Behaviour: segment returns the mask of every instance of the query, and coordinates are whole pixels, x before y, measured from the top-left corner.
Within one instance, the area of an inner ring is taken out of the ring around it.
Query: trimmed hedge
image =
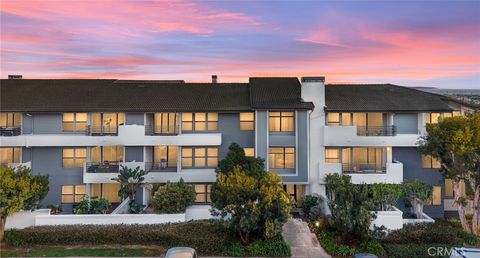
[[[236,238],[222,222],[204,220],[206,221],[193,221],[186,223],[177,223],[150,225],[84,225],[62,226],[40,226],[17,230],[8,230],[5,234],[5,239],[8,244],[19,246],[27,244],[50,245],[111,244],[154,244],[169,248],[176,246],[189,246],[197,250],[200,255],[223,255],[223,247],[237,242]]]
[[[447,248],[444,250],[448,250],[453,246],[441,244],[418,244],[414,243],[412,244],[384,244],[384,247],[388,254],[388,258],[403,258],[407,257],[412,258],[420,258],[443,257],[450,257],[448,256],[433,256],[428,253],[429,248],[438,248],[436,247]],[[434,249],[429,251],[436,254]]]

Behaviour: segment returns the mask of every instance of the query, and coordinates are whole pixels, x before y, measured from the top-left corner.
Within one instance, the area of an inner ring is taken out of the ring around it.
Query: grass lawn
[[[165,254],[166,250],[159,246],[108,246],[75,246],[66,248],[58,246],[35,246],[26,250],[22,248],[2,248],[0,251],[0,257],[55,257],[78,256],[90,256],[107,257],[111,256],[122,257],[147,256],[158,256]]]

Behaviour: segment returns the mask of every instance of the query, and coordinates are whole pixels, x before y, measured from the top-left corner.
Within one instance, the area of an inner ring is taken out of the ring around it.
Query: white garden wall
[[[35,217],[38,215],[43,215],[50,216],[50,209],[37,209],[39,210],[31,211],[23,211],[15,213],[8,217],[7,218],[6,225],[6,229],[21,229],[35,225]]]
[[[87,225],[100,225],[123,224],[157,224],[181,222],[185,222],[185,214],[180,214],[105,214],[77,215],[39,215],[35,217],[35,226],[60,225],[76,225],[80,224]]]
[[[371,223],[371,227],[373,230],[374,226],[375,226],[379,227],[384,226],[389,230],[394,230],[403,228],[403,212],[401,211],[397,208],[396,207],[392,207],[393,210],[389,211],[378,211],[377,214],[377,218]]]

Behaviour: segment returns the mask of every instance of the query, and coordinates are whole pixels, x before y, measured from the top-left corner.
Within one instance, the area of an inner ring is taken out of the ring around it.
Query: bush
[[[96,198],[87,198],[89,197],[85,198],[76,206],[74,210],[75,214],[105,214],[110,207],[111,205],[108,200],[107,200],[103,198],[98,199]]]
[[[153,244],[160,245],[165,248],[170,248],[176,246],[189,246],[195,249],[201,255],[223,255],[223,247],[237,242],[231,231],[220,221],[215,221],[205,220],[203,221],[193,221],[185,223],[175,223],[152,225],[83,225],[61,226],[39,226],[15,230],[10,230],[6,232],[6,240],[8,244],[19,246],[24,245],[86,245],[109,244]]]
[[[195,200],[196,195],[195,190],[193,185],[187,184],[181,178],[180,181],[174,183],[168,182],[164,185],[160,186],[154,195],[152,200],[152,204],[156,211],[160,213],[184,213],[187,207],[192,204]]]
[[[318,199],[319,198],[311,195],[305,195],[301,200],[301,208],[306,217],[310,217],[310,212],[311,208],[315,206],[317,203]]]
[[[290,257],[291,254],[289,246],[286,243],[281,235],[272,238],[266,239],[258,239],[254,241],[246,247],[246,256],[250,256],[275,257]]]
[[[428,249],[432,247],[436,247],[451,248],[451,246],[439,244],[420,244],[413,243],[409,244],[384,244],[384,247],[387,253],[389,258],[403,258],[407,257],[412,258],[430,258],[434,256],[428,254]]]
[[[235,244],[228,245],[224,248],[223,255],[231,257],[244,257],[244,247],[239,243],[233,243]]]
[[[362,242],[359,246],[359,250],[361,250],[361,252],[370,253],[372,253],[378,256],[385,256],[386,252],[381,243],[377,240],[369,240]]]
[[[358,252],[357,251],[354,247],[351,247],[347,245],[339,244],[336,243],[332,234],[326,231],[323,231],[319,233],[318,232],[317,236],[321,246],[324,248],[327,253],[333,256],[351,256]]]
[[[413,225],[406,225],[401,229],[390,232],[387,237],[383,240],[385,243],[400,244],[412,244],[410,243],[425,244],[436,243],[454,245],[459,245],[463,244],[463,240],[460,235],[460,232],[463,230],[454,227],[447,221],[438,221],[434,223],[425,223]]]

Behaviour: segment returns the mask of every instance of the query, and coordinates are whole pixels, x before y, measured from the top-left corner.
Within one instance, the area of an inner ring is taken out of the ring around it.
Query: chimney
[[[22,75],[8,75],[8,79],[22,79]]]
[[[212,75],[212,83],[217,83],[218,79],[217,81],[218,78],[217,75]]]

